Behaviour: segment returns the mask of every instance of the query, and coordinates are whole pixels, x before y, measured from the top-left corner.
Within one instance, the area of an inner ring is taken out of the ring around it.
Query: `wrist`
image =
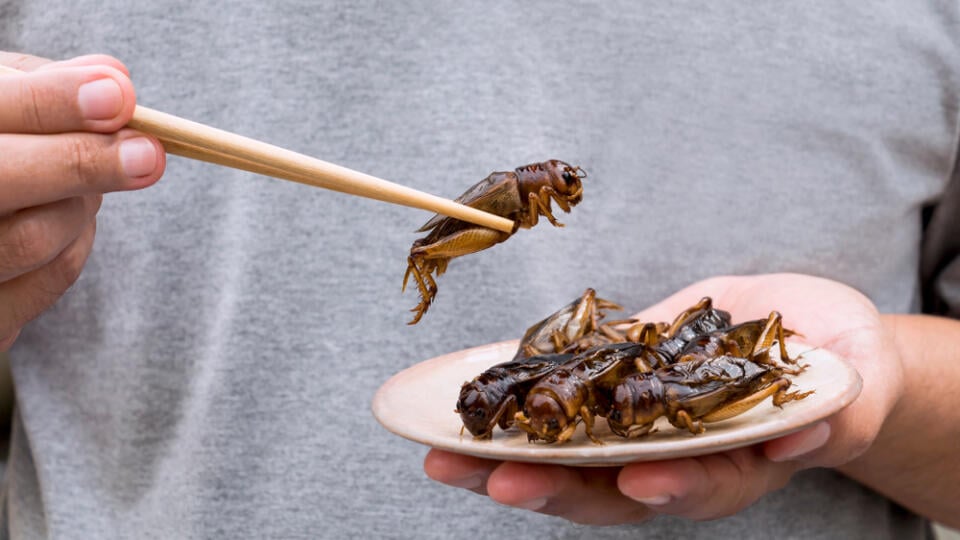
[[[886,419],[884,425],[896,422],[896,418],[902,414],[904,396],[907,395],[906,386],[908,384],[907,367],[904,360],[905,356],[917,354],[915,344],[912,349],[908,346],[911,339],[908,332],[909,320],[914,315],[887,313],[880,313],[880,319],[883,337],[882,347],[888,352],[891,362],[895,362],[895,370],[901,374],[901,383]]]

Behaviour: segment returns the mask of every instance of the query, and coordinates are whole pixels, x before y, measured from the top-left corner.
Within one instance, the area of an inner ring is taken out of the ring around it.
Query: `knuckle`
[[[875,423],[863,421],[851,429],[846,434],[846,442],[845,440],[846,455],[835,461],[848,461],[857,458],[866,452],[872,445],[880,428],[880,422]]]
[[[104,152],[95,138],[88,136],[72,137],[68,145],[68,161],[71,178],[79,185],[89,187],[98,185],[100,174],[96,165]]]
[[[7,231],[4,235],[4,239],[0,245],[0,253],[17,268],[26,269],[35,267],[50,259],[53,255],[54,246],[51,235],[47,234],[47,228],[43,222],[33,219],[27,219],[21,221]]]
[[[45,116],[43,111],[49,109],[51,104],[55,98],[53,92],[41,86],[35,85],[25,78],[20,82],[19,89],[19,97],[18,101],[20,109],[22,123],[28,130],[41,132],[45,131],[46,125]]]
[[[49,292],[58,297],[79,279],[86,259],[86,251],[75,249],[68,249],[50,265],[50,274],[51,278]]]

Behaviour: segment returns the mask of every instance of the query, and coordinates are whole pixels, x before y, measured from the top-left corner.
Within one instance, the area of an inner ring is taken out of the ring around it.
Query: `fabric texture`
[[[960,169],[955,169],[953,178],[941,197],[936,202],[925,209],[926,222],[921,264],[922,283],[924,287],[924,312],[945,315],[955,318],[960,317]]]
[[[100,213],[97,242],[83,276],[54,308],[26,328],[11,353],[18,402],[8,469],[3,488],[3,529],[9,538],[767,538],[924,538],[928,523],[833,470],[810,470],[734,517],[701,523],[662,517],[644,525],[596,528],[499,506],[484,497],[433,483],[421,471],[424,448],[381,429],[368,410],[374,391],[394,372],[438,354],[512,338],[589,287],[635,311],[697,280],[714,275],[791,271],[823,276],[855,286],[888,313],[921,308],[920,262],[924,212],[941,202],[956,160],[960,84],[957,5],[931,2],[682,3],[594,2],[229,2],[0,0],[0,48],[56,58],[101,51],[126,62],[144,105],[266,141],[442,196],[453,197],[491,172],[556,157],[587,170],[584,201],[555,228],[544,222],[485,252],[451,262],[432,309],[417,326],[406,325],[417,293],[399,291],[414,231],[431,217],[422,212],[171,157],[161,183],[145,191],[108,195]]]

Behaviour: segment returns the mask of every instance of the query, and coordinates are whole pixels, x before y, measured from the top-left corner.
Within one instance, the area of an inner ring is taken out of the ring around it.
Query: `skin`
[[[91,250],[96,230],[96,217],[104,193],[140,189],[153,185],[163,173],[166,158],[158,140],[123,127],[131,119],[136,101],[134,87],[122,62],[104,55],[84,56],[60,63],[20,54],[0,52],[0,64],[28,72],[23,74],[0,74],[0,351],[9,350],[23,326],[53,304],[78,277]]]
[[[603,525],[640,522],[662,513],[697,520],[715,519],[738,513],[765,495],[784,486],[795,472],[812,467],[832,467],[919,514],[953,527],[960,526],[960,501],[954,495],[960,479],[960,468],[954,466],[956,443],[960,438],[960,409],[954,405],[960,386],[960,363],[955,343],[960,342],[960,321],[920,315],[879,314],[872,302],[851,288],[826,279],[790,274],[773,275],[713,278],[691,286],[638,315],[639,320],[664,320],[706,295],[732,313],[735,321],[764,317],[775,308],[784,314],[784,323],[804,335],[806,341],[837,353],[851,362],[863,377],[863,390],[853,404],[812,428],[755,446],[700,457],[632,464],[621,468],[588,469],[485,460],[433,449],[427,454],[423,468],[431,479],[488,496],[499,503],[557,516],[579,523]]]

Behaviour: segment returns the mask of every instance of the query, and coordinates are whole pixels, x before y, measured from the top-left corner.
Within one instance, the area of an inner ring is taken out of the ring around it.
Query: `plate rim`
[[[435,438],[418,430],[406,429],[383,417],[391,388],[418,371],[454,359],[465,362],[477,354],[494,354],[499,361],[506,361],[516,350],[519,340],[515,339],[471,347],[443,354],[415,363],[389,377],[376,391],[371,402],[371,409],[376,420],[388,431],[403,438],[429,447],[486,459],[579,466],[619,466],[629,463],[705,455],[753,445],[799,431],[835,414],[852,403],[862,391],[862,377],[851,363],[834,352],[796,340],[788,340],[787,345],[792,354],[817,351],[818,356],[826,356],[844,368],[844,373],[850,380],[836,398],[802,415],[794,414],[787,419],[792,426],[788,428],[775,428],[777,422],[766,422],[721,432],[718,438],[700,434],[695,438],[657,442],[655,446],[644,448],[642,441],[625,441],[614,444],[565,446],[556,444],[534,443],[527,447],[499,445],[475,440],[466,431],[458,437]],[[749,435],[752,430],[762,433]],[[729,436],[734,432],[738,437]],[[473,444],[463,444],[464,440]]]

